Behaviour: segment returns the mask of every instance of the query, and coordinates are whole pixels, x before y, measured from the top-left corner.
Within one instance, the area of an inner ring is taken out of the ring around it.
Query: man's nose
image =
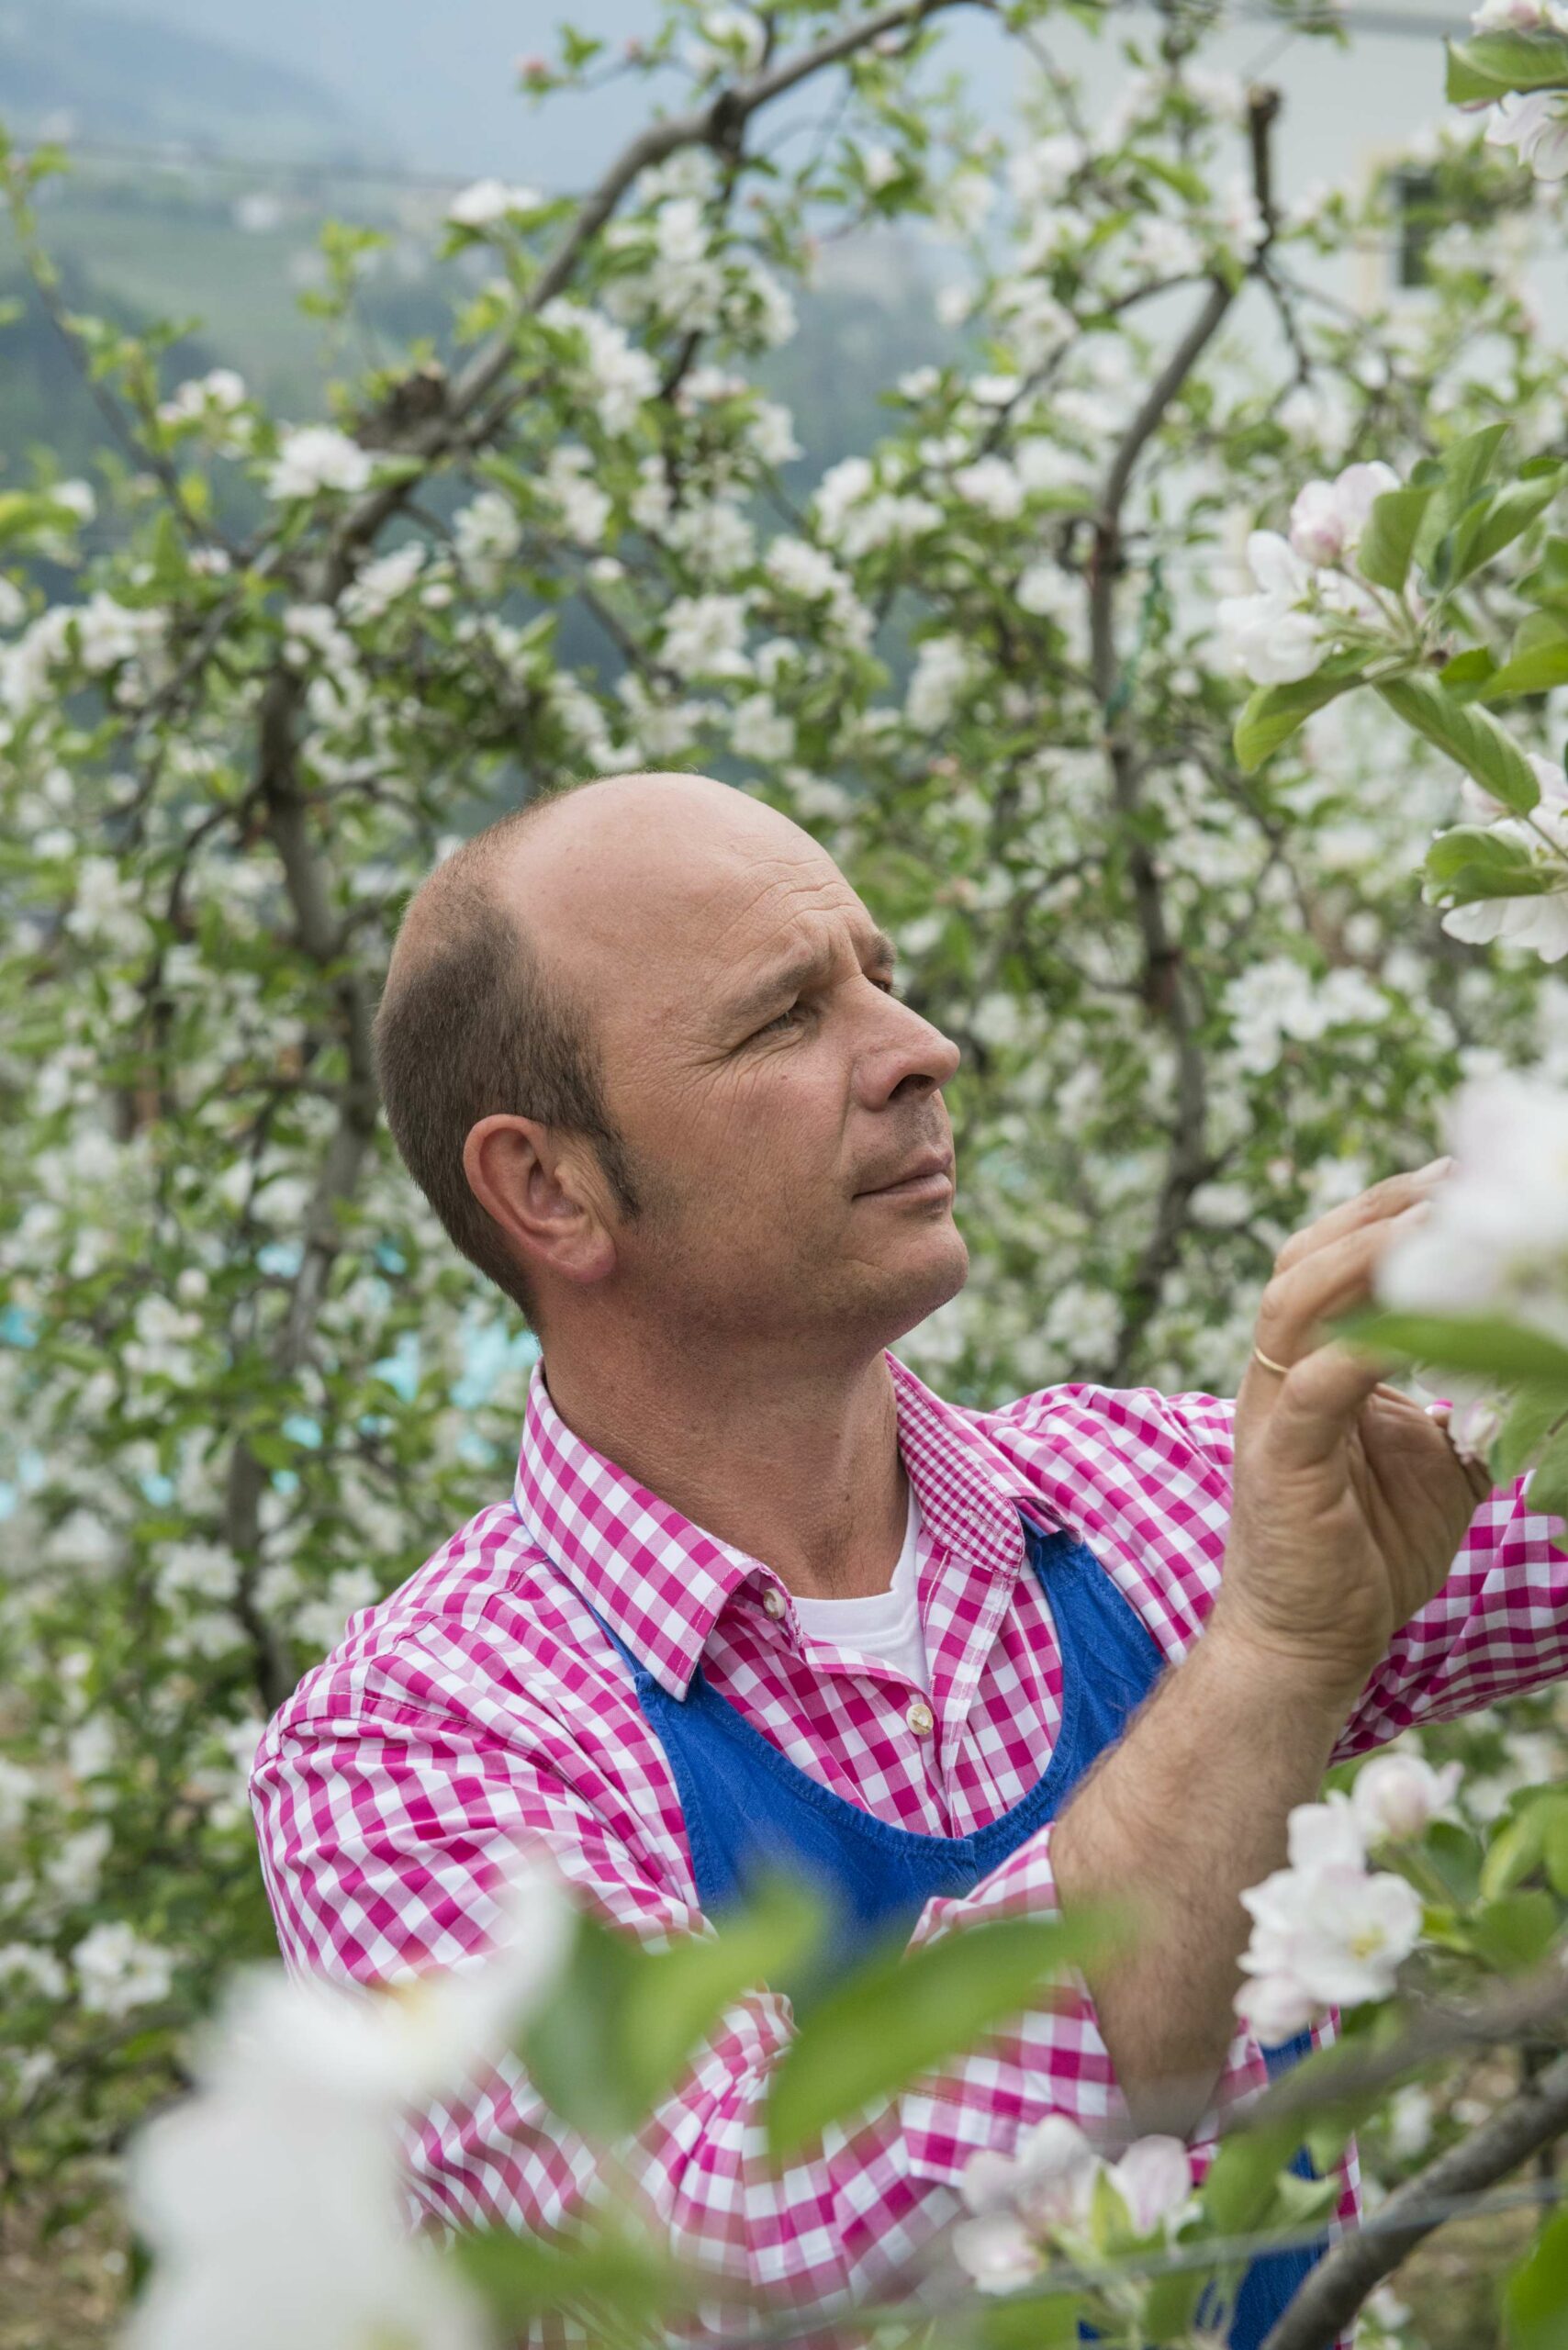
[[[897,1001],[888,1003],[889,1029],[873,1060],[872,1086],[879,1101],[939,1091],[955,1076],[962,1058],[958,1045],[922,1015]]]

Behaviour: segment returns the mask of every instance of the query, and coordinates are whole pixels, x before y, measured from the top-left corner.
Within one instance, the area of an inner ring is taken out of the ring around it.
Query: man
[[[606,1917],[649,1937],[690,1929],[736,1891],[756,1857],[800,1857],[844,1900],[846,1946],[894,1927],[922,1941],[1001,1912],[1133,1900],[1144,1929],[1066,2008],[1039,2012],[774,2175],[755,2126],[790,2013],[760,1989],[648,2124],[632,2165],[680,2246],[796,2296],[871,2289],[951,2216],[966,2160],[1059,2110],[1103,2137],[1172,2123],[1186,2131],[1267,2073],[1232,2012],[1246,1923],[1238,1895],[1282,1863],[1286,1813],[1315,1796],[1328,1762],[1560,1673],[1568,1660],[1563,1561],[1540,1519],[1457,1458],[1441,1427],[1322,1327],[1367,1295],[1374,1262],[1443,1169],[1397,1176],[1321,1219],[1281,1253],[1236,1403],[1066,1384],[984,1414],[945,1404],[883,1350],[959,1290],[966,1273],[943,1091],[958,1050],[896,996],[890,945],[822,847],[772,810],[702,778],[645,776],[597,781],[489,828],[434,872],[408,910],[377,1021],[382,1085],[393,1136],[458,1246],[526,1311],[543,1343],[511,1499],[484,1508],[399,1591],[361,1616],[272,1724],[254,1790],[269,1886],[290,1960],[368,1980],[454,1963],[484,1944],[498,1914],[486,1849],[532,1835]],[[590,2180],[593,2156],[513,2073],[414,2132],[409,2154],[420,2202],[440,2218],[549,2229],[569,2217]],[[1260,2342],[1299,2271],[1259,2277],[1232,2340]]]

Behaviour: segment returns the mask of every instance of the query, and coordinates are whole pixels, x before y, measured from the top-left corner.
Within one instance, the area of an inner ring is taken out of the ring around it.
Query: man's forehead
[[[533,837],[525,834],[508,859],[498,890],[543,953],[602,993],[602,980],[624,983],[633,972],[644,989],[674,975],[717,971],[778,952],[782,940],[830,919],[874,928],[853,889],[820,844],[776,811],[734,792],[718,800],[667,789],[645,795],[610,823],[577,821],[569,802]]]

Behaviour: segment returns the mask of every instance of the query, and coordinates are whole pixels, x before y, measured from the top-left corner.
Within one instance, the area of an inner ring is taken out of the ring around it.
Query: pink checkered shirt
[[[309,1673],[265,1733],[252,1781],[264,1869],[284,1951],[291,1964],[369,1982],[461,1963],[497,1930],[498,1840],[537,1838],[603,1916],[658,1940],[700,1923],[681,1808],[667,1763],[590,1604],[670,1692],[684,1693],[695,1668],[806,1773],[890,1824],[957,1836],[984,1827],[1029,1793],[1049,1761],[1061,1714],[1061,1668],[1049,1611],[1025,1560],[1018,1512],[1080,1532],[1172,1661],[1192,1647],[1217,1587],[1229,1505],[1232,1404],[1206,1396],[1065,1383],[987,1413],[949,1405],[893,1361],[902,1455],[923,1514],[918,1580],[935,1727],[893,1668],[801,1635],[788,1593],[767,1566],[700,1530],[570,1434],[535,1377],[511,1500],[483,1508],[399,1590],[352,1619],[338,1650]],[[642,2132],[632,2165],[679,2249],[802,2302],[870,2293],[915,2258],[957,2208],[956,2183],[977,2148],[1011,2149],[1021,2132],[1052,2111],[1113,2139],[1122,2117],[1114,2075],[1087,1997],[1024,2015],[967,2058],[883,2103],[778,2173],[764,2165],[758,2120],[772,2063],[792,2029],[787,2003],[762,1990],[734,2009],[687,2079]],[[1480,1506],[1445,1588],[1400,1634],[1346,1729],[1340,1756],[1369,1750],[1416,1722],[1476,1709],[1568,1669],[1568,1562],[1515,1487]],[[414,2206],[427,2221],[550,2231],[569,2219],[591,2184],[596,2157],[511,2069],[409,2125],[407,2154]],[[922,1942],[979,1918],[1052,1907],[1051,1830],[1045,1829],[966,1897],[933,1899],[915,1930]],[[1238,2035],[1219,2095],[1222,2107],[1265,2078],[1257,2044]]]

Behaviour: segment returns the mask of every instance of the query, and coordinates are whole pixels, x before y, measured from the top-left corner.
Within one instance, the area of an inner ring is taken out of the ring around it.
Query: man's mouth
[[[936,1201],[950,1196],[954,1188],[954,1163],[951,1150],[935,1146],[914,1156],[882,1181],[860,1187],[855,1197]]]

